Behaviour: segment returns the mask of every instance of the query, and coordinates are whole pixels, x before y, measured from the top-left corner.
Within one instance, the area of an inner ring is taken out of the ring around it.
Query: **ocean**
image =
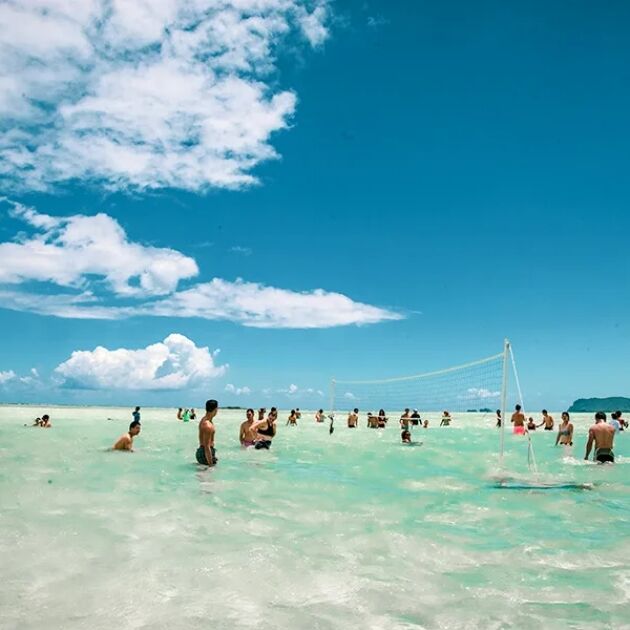
[[[206,470],[194,464],[198,424],[177,422],[174,409],[142,409],[142,431],[131,454],[107,451],[131,420],[131,408],[0,406],[0,562],[3,578],[0,602],[3,629],[148,629],[311,628],[315,629],[508,628],[630,628],[630,432],[616,436],[617,465],[600,466],[582,460],[591,414],[575,414],[575,447],[554,447],[556,433],[537,431],[531,437],[542,481],[592,483],[592,489],[509,489],[496,486],[498,437],[492,414],[455,414],[451,428],[438,428],[440,413],[428,414],[430,429],[413,429],[414,446],[403,446],[396,426],[368,431],[363,414],[359,430],[346,429],[343,415],[338,416],[333,434],[305,411],[297,427],[285,427],[286,411],[279,414],[278,433],[270,452],[240,449],[237,430],[245,412],[221,409],[216,420],[218,466]],[[505,469],[522,481],[540,480],[528,471],[527,439],[507,433]],[[45,412],[51,414],[52,429],[24,427]]]

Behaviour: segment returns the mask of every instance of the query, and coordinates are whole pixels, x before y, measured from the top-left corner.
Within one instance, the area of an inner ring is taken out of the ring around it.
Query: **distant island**
[[[607,412],[618,410],[624,412],[630,412],[630,398],[626,397],[609,397],[607,398],[594,398],[578,399],[569,407],[568,411],[577,413],[602,411]]]

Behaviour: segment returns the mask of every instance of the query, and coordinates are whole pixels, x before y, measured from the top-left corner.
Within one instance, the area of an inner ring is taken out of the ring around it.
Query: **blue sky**
[[[219,59],[212,44],[220,31],[210,22],[203,50],[165,39],[164,24],[187,30],[176,12],[143,21],[155,34],[138,33],[132,16],[121,15],[114,31],[98,34],[122,55],[106,72],[100,69],[101,52],[80,39],[97,22],[98,3],[81,18],[53,14],[56,31],[18,3],[0,18],[3,27],[20,18],[35,40],[41,27],[51,40],[40,51],[67,83],[57,94],[34,72],[33,50],[4,48],[0,55],[21,71],[19,91],[0,102],[4,121],[0,154],[3,201],[0,221],[0,319],[2,339],[0,399],[22,401],[180,405],[214,396],[228,404],[258,404],[265,389],[280,406],[317,404],[331,377],[364,378],[418,373],[498,353],[505,335],[513,341],[527,404],[560,409],[579,396],[629,395],[626,360],[630,349],[628,232],[630,109],[628,7],[625,3],[553,5],[491,2],[294,2],[289,12],[269,0],[256,27],[254,53],[249,39],[251,14],[216,15],[244,40],[232,45],[232,57]],[[100,214],[106,222],[83,226],[96,242],[84,250],[84,233],[60,236],[78,217]],[[75,78],[71,50],[94,66],[94,75]],[[146,41],[171,52],[147,59]],[[91,297],[72,312],[67,299],[88,293]],[[144,364],[170,353],[170,362],[152,370]],[[200,58],[213,72],[199,88]],[[172,333],[187,338],[185,344],[164,342]],[[180,131],[193,119],[204,132]],[[114,109],[121,98],[131,98],[124,113]],[[45,297],[66,296],[49,309]],[[24,113],[23,92],[35,110]],[[92,351],[99,345],[107,350],[99,359]],[[345,296],[340,316],[336,293]],[[41,253],[35,270],[24,270]],[[43,238],[49,249],[35,252]],[[119,93],[127,80],[134,90]],[[129,389],[129,372],[138,376]]]

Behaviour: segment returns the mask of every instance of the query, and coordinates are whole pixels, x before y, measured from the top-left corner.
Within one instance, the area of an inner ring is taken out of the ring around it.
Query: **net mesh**
[[[382,409],[388,413],[397,412],[405,408],[416,409],[420,412],[473,412],[494,413],[500,406],[503,372],[504,353],[466,364],[442,370],[410,376],[377,380],[356,381],[334,380],[332,384],[332,401],[333,411],[341,412],[359,407],[360,412],[372,412],[376,414]]]

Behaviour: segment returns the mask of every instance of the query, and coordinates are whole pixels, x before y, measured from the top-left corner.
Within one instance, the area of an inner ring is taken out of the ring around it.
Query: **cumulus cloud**
[[[286,388],[278,389],[278,393],[284,394],[290,398],[301,398],[317,396],[324,396],[323,391],[311,387],[305,388],[301,388],[295,384],[291,384]]]
[[[133,390],[177,390],[205,383],[214,378],[224,375],[228,366],[214,364],[218,351],[212,352],[206,347],[197,347],[193,341],[180,334],[171,334],[162,341],[139,349],[122,348],[111,350],[100,346],[91,351],[74,351],[69,359],[55,368],[54,373],[64,386],[73,388]]]
[[[121,319],[135,316],[178,317],[233,321],[249,327],[268,328],[323,328],[354,324],[360,325],[402,319],[401,314],[353,300],[345,295],[320,289],[302,292],[268,286],[239,279],[232,281],[217,278],[183,287],[179,286],[199,273],[194,259],[173,249],[148,246],[130,240],[118,221],[105,214],[54,217],[7,200],[13,217],[24,222],[29,232],[19,234],[13,241],[0,243],[0,307],[66,318],[91,319]],[[45,290],[32,288],[35,282],[46,286]]]
[[[45,189],[54,184],[77,178],[101,183],[110,188],[150,188],[173,187],[199,191],[210,187],[235,188],[256,182],[251,170],[257,163],[278,157],[270,141],[273,132],[287,128],[296,107],[296,93],[278,88],[273,78],[278,48],[287,37],[297,33],[308,46],[319,47],[328,36],[328,8],[325,0],[58,0],[7,0],[0,4],[0,121],[0,179],[18,188]]]
[[[251,390],[248,386],[238,387],[230,383],[225,386],[225,392],[232,393],[238,396],[241,395],[247,395],[251,394]]]
[[[486,388],[468,388],[466,398],[475,399],[480,399],[497,398],[501,395],[499,391],[492,391]]]
[[[344,398],[348,400],[356,400],[356,396],[351,392],[345,392],[344,394]]]
[[[12,370],[8,370],[4,371],[0,371],[0,385],[4,384],[15,379],[17,377],[16,373]]]
[[[16,203],[11,203],[13,216],[22,220],[35,231],[32,235],[13,242],[0,243],[0,284],[18,284],[28,281],[52,282],[62,287],[87,288],[89,284],[88,277],[99,277],[113,293],[121,296],[160,295],[171,293],[182,279],[194,276],[199,272],[195,260],[172,249],[149,247],[129,241],[125,232],[116,220],[105,214],[100,213],[93,216],[77,215],[66,217],[53,217]]]

